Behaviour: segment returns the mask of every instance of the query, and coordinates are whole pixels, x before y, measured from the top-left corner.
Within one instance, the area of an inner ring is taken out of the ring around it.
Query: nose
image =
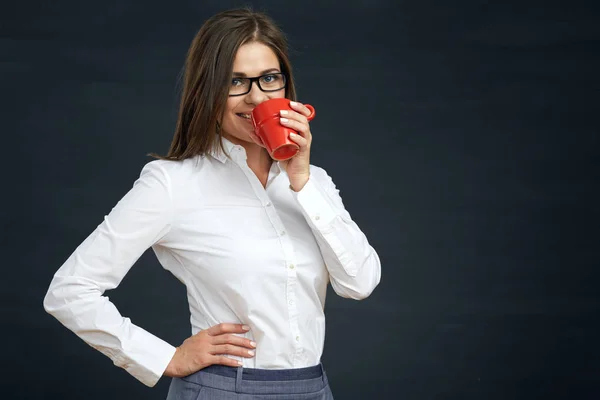
[[[250,91],[246,96],[246,101],[248,104],[252,104],[256,106],[265,101],[269,99],[269,98],[266,93],[261,90],[258,86],[258,82],[252,82],[251,84]]]

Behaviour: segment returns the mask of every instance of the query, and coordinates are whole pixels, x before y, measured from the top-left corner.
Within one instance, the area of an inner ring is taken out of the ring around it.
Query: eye
[[[231,82],[231,85],[232,87],[239,86],[243,85],[243,81],[241,79],[237,78],[233,78]]]
[[[270,75],[265,75],[262,77],[262,81],[266,83],[272,83],[277,80],[278,80],[278,75],[272,74],[268,74]]]

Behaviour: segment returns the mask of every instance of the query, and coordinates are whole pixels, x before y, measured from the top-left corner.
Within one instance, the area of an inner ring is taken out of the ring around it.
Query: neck
[[[257,176],[260,174],[268,174],[273,162],[266,149],[260,146],[255,144],[245,143],[240,143],[245,148],[247,156],[247,162],[248,166],[252,169]]]
[[[263,175],[268,174],[273,162],[266,149],[254,143],[243,141],[224,133],[224,137],[233,143],[244,147],[247,157],[247,163],[250,168],[259,178]]]

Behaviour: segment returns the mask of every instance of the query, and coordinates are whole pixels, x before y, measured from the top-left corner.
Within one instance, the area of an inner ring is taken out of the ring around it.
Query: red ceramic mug
[[[296,111],[291,108],[289,99],[285,98],[275,98],[263,102],[254,108],[251,114],[251,120],[256,134],[261,140],[271,157],[276,160],[281,161],[289,159],[296,155],[299,150],[299,146],[289,138],[290,133],[297,133],[296,131],[281,124],[279,119],[281,110],[287,110]],[[310,121],[315,117],[315,109],[310,105],[304,104],[312,113],[306,118]]]

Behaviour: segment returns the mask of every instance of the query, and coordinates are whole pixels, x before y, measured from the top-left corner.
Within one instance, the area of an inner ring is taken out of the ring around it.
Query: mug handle
[[[311,121],[315,116],[316,111],[315,111],[314,107],[309,104],[305,104],[303,105],[309,109],[311,113],[307,118],[308,121]]]

